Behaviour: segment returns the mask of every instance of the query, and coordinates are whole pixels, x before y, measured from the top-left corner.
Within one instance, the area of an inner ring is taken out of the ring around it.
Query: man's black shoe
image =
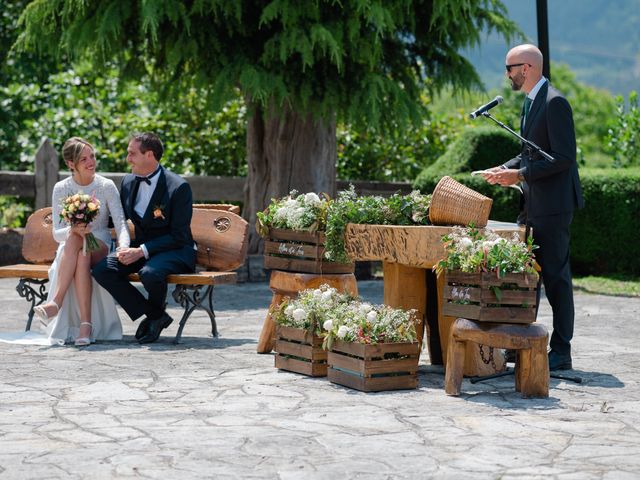
[[[146,334],[138,340],[140,344],[152,343],[156,341],[159,337],[162,330],[167,327],[172,323],[173,319],[165,312],[162,316],[156,319],[149,320],[149,324],[148,329]]]
[[[148,317],[145,317],[141,322],[136,332],[135,336],[136,340],[139,340],[147,334],[150,321]]]
[[[570,354],[562,355],[553,350],[551,350],[548,355],[549,367],[550,371],[564,370],[568,370],[572,369],[572,360]]]

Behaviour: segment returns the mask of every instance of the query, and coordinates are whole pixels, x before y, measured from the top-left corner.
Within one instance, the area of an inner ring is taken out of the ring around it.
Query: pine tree
[[[247,129],[248,181],[243,215],[252,222],[272,197],[284,195],[291,190],[335,193],[336,120],[383,128],[389,122],[417,122],[426,114],[417,98],[424,89],[434,91],[447,84],[464,89],[481,84],[473,67],[459,52],[465,47],[478,45],[482,31],[495,30],[507,38],[517,31],[500,0],[184,0],[33,0],[20,18],[25,30],[15,46],[21,50],[53,53],[73,59],[90,58],[98,69],[116,63],[124,79],[135,78],[147,71],[169,98],[180,89],[196,87],[211,101],[212,109],[222,104],[236,88],[240,90],[251,112]],[[258,244],[254,238],[249,251],[257,252]]]

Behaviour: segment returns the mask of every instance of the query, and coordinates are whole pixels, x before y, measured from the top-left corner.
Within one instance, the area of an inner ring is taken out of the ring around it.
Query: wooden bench
[[[194,208],[191,224],[192,234],[198,245],[196,272],[191,274],[174,274],[167,277],[168,284],[176,285],[171,295],[184,309],[174,343],[179,343],[185,325],[192,312],[198,308],[205,310],[210,318],[213,336],[217,338],[218,334],[213,307],[213,289],[215,285],[235,283],[238,275],[233,271],[244,263],[248,246],[248,223],[227,208],[215,209],[209,204],[206,209]],[[23,238],[22,255],[30,263],[5,266],[0,267],[0,278],[20,278],[16,290],[30,305],[26,327],[26,331],[30,330],[34,314],[33,309],[45,301],[47,296],[48,271],[59,244],[52,237],[52,218],[51,207],[46,207],[35,212],[29,217]],[[138,274],[131,274],[129,280],[139,282]]]

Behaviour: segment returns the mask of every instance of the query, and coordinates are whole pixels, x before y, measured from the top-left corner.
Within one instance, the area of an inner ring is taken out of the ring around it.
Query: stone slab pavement
[[[220,338],[212,339],[207,314],[196,312],[186,326],[182,344],[175,346],[170,342],[177,328],[174,323],[155,345],[139,346],[133,339],[136,325],[123,317],[125,337],[122,341],[96,344],[88,348],[0,345],[0,479],[95,479],[126,478],[361,479],[470,478],[640,479],[640,389],[637,382],[640,369],[640,299],[576,294],[576,330],[573,374],[582,378],[582,384],[552,378],[549,399],[523,399],[514,391],[513,376],[472,384],[465,379],[461,397],[449,397],[444,394],[442,369],[428,364],[428,354],[421,355],[418,390],[364,394],[326,381],[275,370],[273,356],[254,353],[271,294],[266,284],[247,283],[216,288],[216,304]],[[0,331],[24,329],[26,302],[14,291],[16,280],[0,280]],[[358,282],[362,296],[378,304],[382,299],[382,281]],[[538,321],[550,327],[550,308],[543,301]],[[172,304],[169,311],[177,318],[180,310]]]

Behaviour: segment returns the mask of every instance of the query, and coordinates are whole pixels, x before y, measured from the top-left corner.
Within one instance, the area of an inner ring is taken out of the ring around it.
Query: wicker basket
[[[480,228],[485,227],[487,223],[493,200],[461,184],[449,176],[444,176],[438,183],[433,192],[432,198],[429,209],[429,220],[434,225],[458,225],[467,226],[471,223]]]

